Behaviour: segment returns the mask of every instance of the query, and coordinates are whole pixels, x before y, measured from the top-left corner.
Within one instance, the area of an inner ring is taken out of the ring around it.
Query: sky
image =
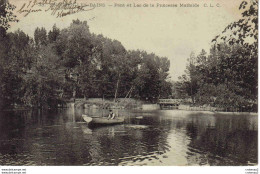
[[[49,11],[45,12],[44,10],[32,13],[25,17],[23,13],[18,12],[24,4],[28,5],[29,0],[9,0],[9,2],[16,5],[15,13],[18,17],[19,23],[12,23],[11,27],[9,31],[13,31],[20,29],[30,36],[33,36],[36,27],[44,27],[49,31],[54,24],[61,29],[69,26],[73,19],[79,19],[83,21],[87,21],[91,32],[97,34],[102,34],[106,37],[120,41],[124,46],[128,50],[138,49],[147,51],[149,53],[154,53],[159,56],[168,58],[171,64],[169,72],[172,81],[176,81],[184,73],[189,55],[193,52],[197,55],[203,48],[208,52],[211,45],[211,40],[217,35],[221,33],[228,24],[239,19],[240,15],[238,8],[241,1],[239,0],[149,0],[88,0],[77,0],[77,4],[84,3],[104,3],[106,7],[101,7],[88,11],[81,12],[60,18],[58,18]],[[162,4],[176,4],[178,7],[134,7],[132,3],[144,5],[144,3],[157,5],[157,3]],[[200,7],[180,7],[180,4],[198,4]],[[123,7],[114,7],[115,3],[126,5]],[[44,9],[36,6],[31,9]],[[125,7],[130,3],[132,7]],[[215,6],[219,3],[219,7]],[[209,7],[210,5],[215,7]]]

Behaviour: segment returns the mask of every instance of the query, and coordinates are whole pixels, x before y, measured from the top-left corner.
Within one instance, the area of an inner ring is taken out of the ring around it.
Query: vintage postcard
[[[257,173],[258,159],[258,0],[78,0],[1,0],[0,9],[0,164],[2,173],[15,172],[26,173],[26,168],[12,168],[11,166],[221,166],[244,166],[240,173]]]

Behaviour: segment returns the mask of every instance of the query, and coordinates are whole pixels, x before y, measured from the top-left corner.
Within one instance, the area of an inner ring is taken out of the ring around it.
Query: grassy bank
[[[216,111],[196,110],[187,110],[179,109],[174,111],[179,112],[181,113],[179,114],[189,112],[193,111],[191,112],[201,114],[215,115],[216,114],[225,116],[226,115],[247,115],[254,116],[258,116],[258,113],[252,112],[228,112]]]

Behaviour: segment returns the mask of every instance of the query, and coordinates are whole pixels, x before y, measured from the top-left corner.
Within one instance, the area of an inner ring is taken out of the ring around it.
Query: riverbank
[[[249,111],[243,112],[245,111],[240,112],[237,110],[226,110],[223,108],[217,107],[213,107],[208,105],[198,106],[194,106],[186,105],[180,104],[182,105],[179,105],[178,109],[182,110],[193,111],[207,111],[221,113],[257,113],[255,112],[247,112]]]
[[[247,115],[254,116],[258,116],[258,113],[250,112],[229,112],[213,111],[201,111],[203,110],[198,111],[192,110],[192,112],[195,113],[199,114],[199,113],[203,114],[216,115],[214,114],[225,115]],[[189,113],[191,110],[185,110],[179,109],[174,111],[177,111],[175,112],[185,113]]]
[[[91,98],[87,99],[80,99],[72,100],[68,101],[62,105],[59,105],[58,108],[67,108],[71,107],[89,109],[87,108],[94,109],[92,108],[99,109],[129,109],[144,110],[149,111],[156,110],[160,110],[160,108],[158,104],[152,104],[141,100],[129,98],[117,98],[115,102],[114,99],[113,99]],[[259,113],[251,112],[227,112],[220,109],[222,108],[217,108],[209,106],[203,105],[205,106],[191,106],[186,104],[179,104],[178,109],[174,109],[172,110],[179,111],[193,111],[197,113],[212,114],[217,114],[215,113],[226,115],[253,115],[257,116],[258,114]],[[34,109],[34,108],[23,106],[17,106],[14,108],[10,108],[2,110],[4,111],[24,111]]]

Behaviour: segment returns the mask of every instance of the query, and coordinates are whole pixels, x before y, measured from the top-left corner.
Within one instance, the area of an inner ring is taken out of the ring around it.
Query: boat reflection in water
[[[124,117],[124,124],[108,126],[90,127],[83,121],[82,114],[93,115],[107,115],[108,111],[93,109],[72,109],[71,108],[54,113],[46,111],[8,112],[2,112],[0,116],[0,164],[3,165],[151,165],[168,165],[172,166],[195,165],[257,165],[257,144],[258,122],[257,116],[247,115],[238,115],[203,113],[191,111],[169,110],[160,110],[148,112],[132,110],[118,110],[118,115]]]

